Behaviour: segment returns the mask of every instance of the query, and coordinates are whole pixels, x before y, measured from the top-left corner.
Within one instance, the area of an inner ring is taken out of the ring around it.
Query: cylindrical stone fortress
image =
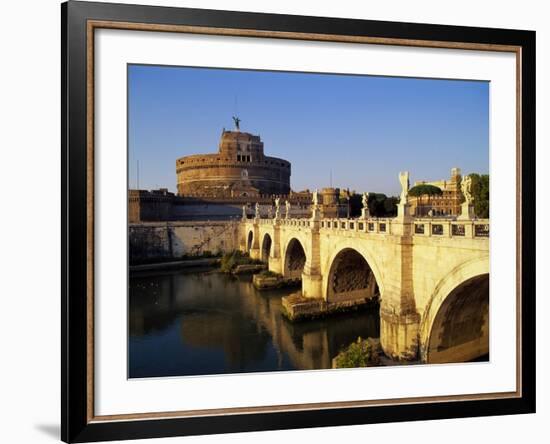
[[[232,197],[241,197],[263,195],[287,195],[290,191],[290,185],[291,163],[283,159],[265,156],[263,144],[259,136],[239,131],[223,131],[220,141],[218,153],[186,156],[176,160],[178,196]]]

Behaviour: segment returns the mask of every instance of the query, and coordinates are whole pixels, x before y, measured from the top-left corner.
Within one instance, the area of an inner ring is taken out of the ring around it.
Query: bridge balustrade
[[[437,236],[442,236],[444,233],[444,225],[442,224],[436,223],[432,223],[431,226],[431,234]]]
[[[471,221],[439,220],[429,219],[415,219],[413,223],[414,225],[413,236],[428,237],[432,236],[437,237],[477,238],[485,238],[489,237],[489,220]]]
[[[329,219],[323,219],[320,223],[320,227],[322,230],[343,231],[348,231],[379,234],[389,234],[391,231],[391,219],[367,219],[369,220],[362,219],[333,218]]]
[[[474,224],[475,229],[474,230],[474,236],[477,237],[482,237],[484,238],[489,237],[489,225],[488,223],[486,224]]]
[[[463,221],[457,220],[433,218],[415,218],[410,222],[413,226],[412,235],[421,237],[474,238],[488,238],[490,231],[489,219],[471,220]],[[362,232],[372,234],[391,234],[391,230],[392,218],[386,218],[353,219],[343,218],[327,218],[320,221],[320,227],[322,230]],[[285,226],[296,227],[311,228],[313,223],[311,219],[303,218],[279,218],[279,224]],[[275,218],[259,218],[259,225],[272,225]]]
[[[451,231],[451,236],[459,236],[464,237],[466,232],[465,227],[463,224],[459,224],[453,223],[451,226],[452,230]]]

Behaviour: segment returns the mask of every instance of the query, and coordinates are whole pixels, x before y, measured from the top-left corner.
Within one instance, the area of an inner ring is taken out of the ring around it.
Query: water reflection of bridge
[[[227,363],[227,367],[236,371],[248,368],[251,364],[263,361],[272,342],[281,368],[283,359],[289,360],[293,369],[315,369],[330,368],[333,357],[344,347],[361,335],[378,336],[379,326],[378,316],[363,314],[347,317],[345,323],[326,320],[292,324],[281,316],[281,292],[258,293],[248,280],[237,280],[224,275],[210,276],[199,274],[167,274],[158,280],[160,286],[154,290],[156,296],[151,298],[151,287],[145,276],[142,295],[138,287],[132,290],[130,333],[135,337],[168,328],[176,319],[181,318],[179,329],[181,341],[187,345],[203,349],[222,350]]]
[[[240,227],[241,247],[253,257],[262,259],[269,263],[269,269],[288,277],[301,277],[303,297],[324,299],[328,304],[367,298],[380,293],[381,344],[387,355],[398,359],[413,359],[419,355],[423,361],[434,362],[467,361],[488,353],[489,247],[489,220],[416,219],[404,216],[388,219],[363,218],[355,219],[322,219],[314,214],[311,219],[256,218],[243,220]]]

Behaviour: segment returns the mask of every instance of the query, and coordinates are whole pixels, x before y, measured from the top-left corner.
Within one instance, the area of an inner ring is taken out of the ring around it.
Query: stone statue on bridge
[[[364,192],[362,195],[362,204],[363,208],[364,208],[368,206],[368,202],[369,194],[368,192]]]
[[[473,204],[473,197],[471,193],[472,181],[472,180],[471,176],[467,175],[462,178],[461,185],[461,190],[464,196],[465,200],[469,205]]]
[[[243,205],[242,208],[242,219],[245,220],[247,219],[247,205]]]
[[[475,218],[475,214],[474,207],[473,203],[474,199],[471,192],[472,184],[472,180],[471,176],[467,175],[462,178],[461,183],[461,190],[465,200],[461,206],[461,213],[458,219],[461,220],[470,220]]]
[[[409,171],[399,172],[399,180],[401,185],[401,189],[400,200],[397,206],[397,218],[400,220],[405,220],[410,218],[410,206],[408,202],[408,192],[410,184],[409,181]]]
[[[313,196],[312,199],[314,207],[316,207],[317,208],[319,204],[319,194],[318,190],[316,190],[313,192]]]
[[[275,199],[275,219],[279,219],[280,217],[280,198],[278,197],[276,198]]]
[[[369,193],[368,192],[364,192],[362,196],[362,206],[361,215],[363,219],[366,219],[370,217],[370,214],[368,206]]]
[[[313,192],[313,196],[312,200],[313,202],[311,219],[315,221],[319,221],[321,217],[321,210],[319,204],[319,192],[320,191],[316,190]]]
[[[260,217],[260,204],[257,202],[256,201],[255,208],[255,218],[259,219]]]
[[[404,172],[400,172],[399,177],[400,182],[401,186],[400,203],[402,204],[406,204],[408,200],[408,192],[410,184],[409,181],[409,173],[410,172],[406,171]]]
[[[288,199],[287,201],[286,199],[285,203],[285,207],[286,211],[285,214],[285,218],[288,219],[290,218],[291,206],[291,205]]]

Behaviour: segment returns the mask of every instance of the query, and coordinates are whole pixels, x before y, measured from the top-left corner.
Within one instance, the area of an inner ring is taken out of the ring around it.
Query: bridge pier
[[[413,225],[407,204],[398,206],[398,215],[392,223],[392,233],[395,237],[393,260],[393,267],[385,272],[390,285],[386,285],[386,290],[382,298],[382,302],[380,310],[380,339],[382,348],[385,354],[393,359],[400,360],[414,360],[418,358],[419,352],[419,332],[421,317],[416,308],[413,280]]]
[[[302,293],[304,297],[309,298],[323,298],[322,287],[322,275],[318,273],[309,273],[305,271],[302,274]]]
[[[311,234],[308,240],[308,244],[305,249],[311,253],[306,256],[306,261],[302,275],[302,293],[305,298],[323,298],[323,291],[322,287],[323,277],[321,271],[320,255],[321,257],[319,232],[320,228],[320,213],[318,209],[314,209],[313,214],[310,220]]]
[[[385,354],[393,359],[400,360],[413,360],[417,359],[419,351],[419,336],[420,316],[417,312],[401,313],[392,311],[386,307],[381,307],[380,312],[380,340],[382,348]]]
[[[251,259],[255,259],[260,260],[261,258],[261,250],[258,248],[251,248],[249,251],[249,255]]]
[[[283,273],[281,254],[280,235],[280,218],[275,218],[273,224],[273,246],[272,246],[269,258],[269,270],[282,275]]]
[[[283,274],[281,257],[278,257],[270,256],[269,259],[269,270],[275,273],[281,274],[282,275]]]
[[[251,259],[261,259],[260,235],[259,224],[259,220],[254,218],[253,233],[253,239],[252,244],[248,252]]]

